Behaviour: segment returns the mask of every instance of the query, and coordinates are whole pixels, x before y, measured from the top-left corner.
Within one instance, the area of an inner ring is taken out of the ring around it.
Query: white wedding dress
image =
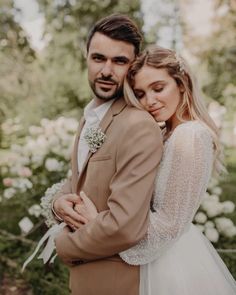
[[[164,154],[157,173],[153,206],[156,212],[150,212],[150,222],[147,234],[136,246],[120,253],[122,259],[132,265],[140,265],[140,295],[236,295],[236,283],[215,249],[203,234],[192,222],[194,216],[200,204],[202,196],[204,196],[211,173],[213,161],[213,143],[210,131],[197,120],[179,124],[164,145]]]

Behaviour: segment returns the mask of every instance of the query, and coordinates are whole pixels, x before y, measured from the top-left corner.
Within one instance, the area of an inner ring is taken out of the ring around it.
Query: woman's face
[[[176,111],[181,99],[181,93],[179,88],[176,82],[168,73],[166,69],[157,69],[153,67],[145,65],[140,70],[135,76],[134,81],[134,92],[136,97],[144,107],[158,122],[165,121],[169,121],[173,125],[177,124]]]

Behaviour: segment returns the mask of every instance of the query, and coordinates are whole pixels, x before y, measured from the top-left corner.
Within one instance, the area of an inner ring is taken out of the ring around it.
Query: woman
[[[151,114],[157,122],[165,122],[164,137],[164,152],[162,160],[157,172],[156,183],[148,231],[145,237],[135,246],[121,253],[121,258],[128,263],[134,265],[141,265],[140,272],[140,295],[231,295],[236,294],[236,283],[221,259],[211,244],[192,222],[194,216],[199,206],[206,189],[213,168],[218,172],[221,168],[219,157],[219,145],[216,127],[207,112],[198,93],[195,82],[185,61],[173,51],[159,47],[152,47],[141,54],[131,66],[125,82],[125,95],[128,104],[139,108],[143,108]],[[96,209],[89,199],[83,194],[86,206],[77,205],[77,211],[88,219],[94,218],[96,214]]]

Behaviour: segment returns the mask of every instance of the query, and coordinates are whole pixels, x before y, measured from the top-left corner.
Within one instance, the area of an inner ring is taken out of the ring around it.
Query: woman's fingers
[[[67,212],[65,212],[64,219],[65,221],[69,219],[73,221],[74,225],[76,223],[87,223],[87,218],[86,218],[77,212],[73,209],[71,208],[67,208]]]
[[[78,212],[82,214],[84,216],[90,220],[95,219],[98,214],[97,209],[94,204],[86,195],[82,190],[80,193],[80,198],[82,199],[82,203],[78,203],[80,204],[76,205],[77,206],[79,211]]]

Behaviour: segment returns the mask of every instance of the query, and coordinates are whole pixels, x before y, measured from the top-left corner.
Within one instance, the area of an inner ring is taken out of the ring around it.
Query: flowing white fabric
[[[156,212],[150,212],[150,221],[147,234],[137,245],[120,253],[122,259],[132,265],[141,265],[140,286],[140,295],[217,295],[215,294],[230,295],[236,294],[236,285],[234,280],[219,256],[208,240],[204,236],[191,222],[198,208],[206,190],[211,173],[213,161],[213,141],[209,130],[197,120],[178,125],[164,146],[164,154],[157,173],[153,207]]]
[[[21,272],[23,272],[28,264],[32,261],[35,256],[43,244],[47,241],[47,243],[40,255],[39,254],[38,259],[43,259],[44,264],[48,262],[50,259],[50,263],[53,263],[55,258],[58,255],[54,255],[51,259],[51,257],[55,248],[55,243],[54,241],[56,237],[63,229],[66,225],[67,224],[63,222],[60,224],[56,224],[51,227],[44,235],[40,240],[37,245],[34,251],[31,255],[24,263],[22,267]]]

